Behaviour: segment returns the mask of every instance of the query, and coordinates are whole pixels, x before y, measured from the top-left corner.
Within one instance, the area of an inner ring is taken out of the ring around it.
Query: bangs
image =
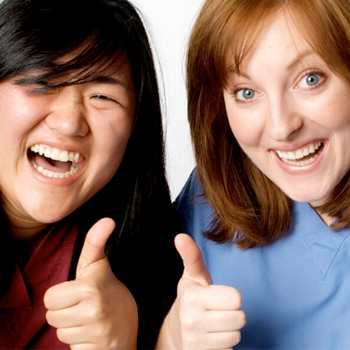
[[[233,11],[220,35],[224,47],[228,48],[225,53],[221,52],[220,59],[216,68],[220,78],[219,85],[227,87],[227,71],[240,73],[242,62],[258,41],[263,30],[268,27],[278,13],[283,13],[293,21],[300,34],[312,49],[316,53],[322,58],[334,73],[345,78],[350,82],[350,3],[340,3],[335,1],[311,0],[293,0],[289,1],[269,0],[256,0],[240,3],[240,7]]]
[[[296,27],[300,29],[300,34],[313,50],[316,53],[322,58],[334,73],[350,81],[350,2],[346,1],[341,2],[331,0],[327,1],[319,0],[294,0],[289,8],[290,17],[292,18]]]
[[[77,49],[72,52],[66,52],[69,50],[64,50],[64,56],[49,60],[44,67],[41,62],[37,64],[32,63],[27,69],[15,77],[15,83],[20,85],[41,84],[46,84],[48,88],[55,88],[77,84],[82,84],[93,80],[98,76],[106,76],[115,74],[127,69],[129,61],[121,42],[106,42],[100,38],[100,35],[92,35]]]
[[[224,55],[221,55],[221,61],[218,68],[221,72],[220,76],[222,77],[220,83],[221,87],[227,87],[227,82],[228,72],[233,72],[240,74],[241,70],[241,66],[244,59],[255,46],[264,30],[272,23],[274,17],[283,11],[286,6],[286,2],[265,0],[266,1],[255,0],[243,3],[233,12],[231,17],[229,18],[223,31],[223,37],[226,33],[225,44],[226,50]]]
[[[95,0],[88,1],[82,0],[38,0],[34,3],[30,0],[22,0],[13,5],[13,0],[5,0],[0,7],[0,71],[0,82],[10,78],[24,76],[25,79],[16,79],[25,84],[31,72],[40,72],[40,79],[47,81],[65,80],[63,84],[72,84],[86,81],[97,74],[116,72],[126,61],[130,38],[130,29],[132,24],[126,20],[121,8],[120,14],[111,9],[109,3]]]

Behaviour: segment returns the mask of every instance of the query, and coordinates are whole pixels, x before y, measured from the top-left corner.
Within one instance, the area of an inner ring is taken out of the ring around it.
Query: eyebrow
[[[288,64],[287,69],[288,70],[290,70],[297,64],[301,61],[303,60],[303,58],[314,53],[315,52],[309,49],[301,53],[293,60],[292,60],[290,64]]]
[[[310,49],[307,49],[301,53],[287,65],[287,69],[288,71],[292,69],[296,64],[300,63],[305,57],[309,55],[314,54],[314,51]],[[234,66],[232,66],[228,69],[228,73],[231,74],[233,73],[243,77],[250,80],[250,76],[246,73],[242,72],[242,71],[238,73]]]

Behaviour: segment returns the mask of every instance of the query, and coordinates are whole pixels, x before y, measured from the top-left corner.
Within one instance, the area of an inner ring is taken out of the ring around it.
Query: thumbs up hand
[[[49,324],[57,329],[58,340],[70,345],[71,350],[101,350],[124,349],[136,349],[137,339],[138,319],[136,302],[127,287],[118,280],[113,273],[104,252],[104,247],[107,240],[116,225],[112,219],[104,218],[96,223],[89,231],[86,237],[77,266],[76,280],[65,282],[52,287],[45,294],[44,301],[47,311],[46,317]]]
[[[179,234],[175,239],[175,245],[182,258],[184,266],[183,277],[179,280],[177,297],[163,324],[156,347],[157,350],[175,350],[230,349],[240,341],[240,329],[245,325],[245,315],[241,308],[241,295],[236,289],[227,286],[213,285],[209,272],[205,264],[201,251],[191,237],[185,234]]]

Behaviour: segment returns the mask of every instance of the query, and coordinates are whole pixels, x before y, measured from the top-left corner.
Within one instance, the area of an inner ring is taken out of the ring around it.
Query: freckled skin
[[[294,200],[318,205],[323,203],[350,168],[350,145],[348,141],[350,133],[350,86],[344,79],[334,74],[322,59],[312,51],[310,46],[304,41],[296,28],[286,14],[280,14],[278,18],[263,32],[257,44],[244,60],[242,66],[242,76],[230,72],[228,88],[224,92],[224,99],[230,126],[237,140],[244,151],[261,171]],[[321,141],[325,144],[319,161],[313,165],[298,167],[282,164],[276,154],[276,150],[292,151],[316,141]],[[255,92],[252,98],[247,99],[243,89],[250,89]]]

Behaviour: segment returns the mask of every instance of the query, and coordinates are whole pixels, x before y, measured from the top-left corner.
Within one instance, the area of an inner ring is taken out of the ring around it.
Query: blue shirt
[[[197,196],[203,192],[194,172],[175,202],[175,206],[181,219],[181,230],[193,237],[202,251],[214,284],[231,286],[239,290],[243,299],[242,309],[246,315],[247,322],[241,332],[242,340],[234,349],[272,349],[319,350],[323,349],[336,350],[350,349],[350,249],[349,228],[335,232],[328,228],[308,204],[293,202],[293,226],[287,236],[269,245],[242,250],[232,243],[219,244],[205,239],[202,233],[207,229],[213,214],[205,198]]]

